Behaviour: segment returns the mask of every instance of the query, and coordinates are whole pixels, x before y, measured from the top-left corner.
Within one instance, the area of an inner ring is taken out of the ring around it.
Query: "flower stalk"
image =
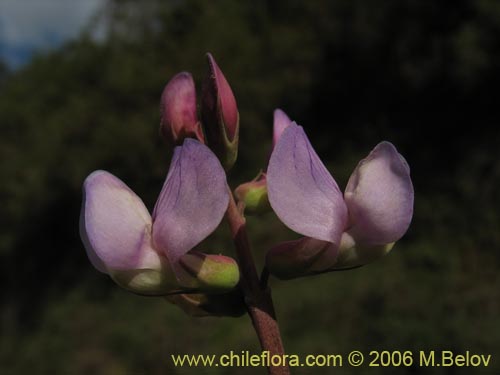
[[[229,204],[226,216],[230,229],[240,267],[240,282],[244,295],[246,306],[263,351],[269,351],[270,356],[277,355],[284,356],[284,349],[279,328],[275,314],[270,288],[261,286],[250,247],[248,236],[246,230],[246,221],[235,201],[230,189],[228,187],[230,194]],[[272,366],[267,369],[270,375],[286,375],[290,374],[289,368],[286,366]]]

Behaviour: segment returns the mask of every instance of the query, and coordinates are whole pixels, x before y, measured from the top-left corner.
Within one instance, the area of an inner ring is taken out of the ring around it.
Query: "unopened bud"
[[[237,284],[239,280],[239,270],[238,265],[234,259],[221,255],[205,254],[191,251],[180,258],[177,276],[179,283],[183,288],[196,290],[213,293],[228,291],[234,288]]]
[[[212,55],[208,52],[208,74],[205,79],[202,86],[201,107],[201,114],[206,134],[206,138],[207,144],[218,157],[226,170],[230,169],[236,161],[238,149],[239,127],[239,116],[235,98],[233,93],[225,77],[215,61]]]
[[[251,215],[254,214],[262,214],[272,211],[268,198],[266,180],[266,174],[261,172],[254,180],[240,185],[235,189],[235,195],[237,200],[244,203],[245,207],[245,212]]]
[[[160,127],[160,133],[167,142],[172,145],[182,145],[184,138],[193,138],[198,140],[203,143],[204,139],[202,128],[197,116],[195,85],[191,74],[186,72],[181,72],[172,78],[165,87],[161,97],[160,110],[161,114]]]

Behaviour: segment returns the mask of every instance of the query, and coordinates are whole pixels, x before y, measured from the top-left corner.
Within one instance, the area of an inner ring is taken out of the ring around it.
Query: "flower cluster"
[[[185,71],[174,76],[166,86],[161,97],[160,135],[176,149],[162,189],[151,216],[139,197],[122,181],[106,171],[94,171],[84,181],[80,231],[89,259],[98,270],[107,274],[119,285],[137,294],[165,296],[192,315],[240,315],[243,310],[243,300],[237,286],[240,278],[239,267],[235,260],[227,256],[203,253],[192,250],[218,227],[233,197],[226,181],[226,173],[236,162],[239,137],[239,114],[232,90],[212,56],[208,53],[208,72],[202,86],[200,118],[197,111],[196,90],[192,76]],[[364,265],[386,254],[408,229],[413,213],[413,189],[407,162],[390,142],[381,142],[356,167],[343,194],[311,145],[302,127],[291,121],[283,111],[277,109],[274,113],[273,148],[266,171],[261,173],[252,181],[240,185],[234,193],[241,209],[248,213],[260,214],[272,209],[284,224],[305,237],[278,244],[267,253],[266,267],[271,274],[283,280]]]

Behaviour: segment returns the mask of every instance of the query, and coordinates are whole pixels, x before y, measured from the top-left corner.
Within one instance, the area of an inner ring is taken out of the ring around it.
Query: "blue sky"
[[[50,50],[59,46],[67,40],[77,37],[81,31],[88,23],[93,14],[104,4],[106,0],[0,0],[0,59],[7,63],[11,68],[17,68],[28,62],[34,52]]]

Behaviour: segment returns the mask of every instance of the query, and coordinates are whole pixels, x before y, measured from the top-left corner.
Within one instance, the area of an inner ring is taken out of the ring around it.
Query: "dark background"
[[[97,42],[87,33],[57,51],[39,56],[21,70],[11,72],[0,63],[0,210],[0,262],[1,300],[0,373],[6,374],[141,374],[234,373],[234,369],[174,369],[170,353],[217,354],[245,350],[260,352],[248,318],[191,318],[160,298],[145,298],[126,293],[90,265],[79,237],[78,228],[82,181],[94,169],[106,169],[121,178],[152,208],[168,169],[171,152],[158,137],[159,98],[164,85],[177,71],[191,70],[199,87],[206,68],[204,54],[212,52],[233,88],[241,116],[240,157],[229,178],[233,187],[254,177],[265,166],[270,149],[273,109],[279,106],[304,127],[312,143],[342,188],[359,160],[381,140],[392,141],[409,162],[415,189],[415,215],[409,231],[385,259],[358,270],[284,282],[272,280],[276,308],[288,354],[341,353],[375,350],[449,350],[493,355],[491,367],[479,369],[370,368],[295,369],[294,373],[379,374],[496,374],[500,369],[500,212],[500,106],[500,2],[494,0],[458,1],[387,0],[283,1],[214,1],[190,0],[141,2],[109,0],[88,28],[106,26],[106,38]],[[265,251],[278,241],[295,237],[271,214],[249,220],[249,230],[256,256],[261,264]],[[205,251],[234,253],[224,224],[200,248]]]

